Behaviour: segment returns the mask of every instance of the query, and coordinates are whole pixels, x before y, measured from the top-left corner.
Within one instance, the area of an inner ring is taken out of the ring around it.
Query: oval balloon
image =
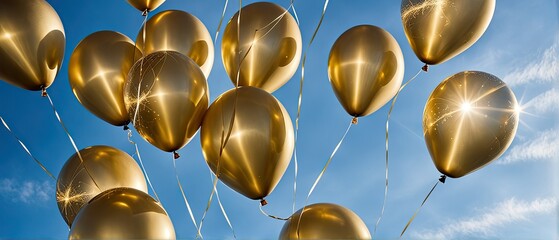
[[[70,59],[69,68],[69,79],[70,85],[74,94],[80,103],[87,109],[98,117],[107,122],[116,126],[126,125],[129,121],[129,117],[124,103],[123,94],[124,85],[128,73],[134,62],[134,55],[141,55],[140,51],[128,37],[120,33],[111,31],[99,31],[88,36],[81,41],[74,50]]]
[[[130,5],[143,12],[144,11],[153,11],[163,3],[166,1],[164,0],[127,0]]]
[[[266,91],[252,87],[239,87],[237,90],[233,89],[226,92],[213,102],[205,115],[201,130],[201,141],[203,153],[206,161],[210,168],[223,182],[234,190],[252,199],[262,199],[273,190],[283,175],[288,166],[293,152],[294,144],[293,128],[290,117],[280,102]],[[231,119],[234,115],[234,124],[230,135],[220,157],[221,142],[225,140],[228,133]]]
[[[66,223],[71,227],[75,217],[79,211],[87,202],[100,193],[106,190],[118,187],[129,187],[148,192],[146,182],[142,171],[133,158],[126,153],[118,149],[108,146],[94,146],[79,150],[83,161],[83,165],[77,153],[68,159],[59,173],[57,183],[56,198],[59,210]]]
[[[426,64],[433,65],[444,62],[463,52],[475,43],[483,34],[487,28],[492,18],[494,12],[496,0],[443,0],[439,1],[427,0],[402,0],[401,9],[401,17],[406,36],[413,50],[419,59]]]
[[[150,54],[135,63],[130,72],[125,86],[124,99],[130,118],[135,128],[144,139],[161,150],[170,152],[178,150],[188,143],[197,131],[202,121],[203,116],[209,105],[209,97],[208,86],[203,73],[194,61],[180,53],[173,51],[158,51]]]
[[[297,23],[287,10],[273,3],[265,2],[257,2],[246,6],[241,9],[240,26],[238,25],[239,11],[234,15],[225,28],[222,41],[222,59],[226,70],[232,82],[236,85],[238,76],[238,85],[257,87],[272,92],[284,85],[293,76],[297,69],[301,58],[301,34]]]
[[[79,213],[69,233],[69,239],[176,239],[173,225],[166,211],[159,203],[146,193],[132,188],[115,188],[104,192],[92,199]]]
[[[357,214],[346,208],[335,204],[327,203],[319,203],[307,206],[294,213],[285,223],[280,233],[279,239],[283,240],[292,239],[371,239],[370,233],[364,222],[360,218]],[[304,210],[303,214],[300,213]]]
[[[368,25],[361,25],[352,28],[343,33],[335,42],[330,52],[328,63],[328,73],[331,85],[339,101],[349,115],[356,117],[367,116],[380,108],[394,97],[401,85],[404,74],[404,60],[400,47],[391,34],[379,27]]]
[[[499,157],[509,147],[515,136],[519,119],[519,108],[514,93],[498,78],[488,73],[473,71],[466,71],[455,74],[444,80],[431,94],[426,104],[423,117],[423,127],[425,140],[433,161],[438,170],[449,177],[458,178],[470,173],[484,166]]]
[[[179,52],[189,57],[199,65],[207,79],[214,63],[214,48],[211,36],[204,24],[199,19],[192,15],[183,11],[177,10],[167,10],[159,13],[153,16],[146,24],[146,28],[145,41],[143,37],[143,30],[140,31],[136,40],[136,45],[143,50],[146,55],[158,51],[170,50]]]
[[[65,35],[63,25],[56,11],[45,0],[2,0],[0,11],[0,78],[6,82],[24,89],[31,90],[39,90],[49,87],[53,82],[61,66],[65,47]]]

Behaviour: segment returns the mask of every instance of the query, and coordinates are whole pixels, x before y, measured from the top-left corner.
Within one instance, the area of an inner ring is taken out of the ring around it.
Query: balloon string
[[[11,129],[1,116],[0,115],[0,120],[8,131],[19,143],[22,147],[27,153],[42,169],[46,174],[54,180],[56,181],[57,180],[51,172],[33,155],[31,153],[26,146],[20,139]]]
[[[139,150],[138,146],[132,139],[132,131],[129,129],[127,129],[128,139],[129,142],[134,145],[135,149],[135,154],[137,157],[140,163],[141,169],[148,183],[158,202],[161,202],[151,182],[148,174],[144,166]]]
[[[312,44],[322,24],[329,2],[329,0],[325,0],[323,10],[319,21],[308,44],[306,49],[302,60],[301,71],[301,77],[300,82],[298,99],[297,112],[295,123],[295,127],[294,158],[294,177],[293,200],[293,207],[292,211],[295,212],[296,196],[296,186],[298,171],[298,161],[297,146],[299,126],[300,117],[302,102],[303,93],[303,89],[305,74],[305,65],[308,51]],[[295,8],[293,8],[296,17]]]
[[[141,86],[143,78],[142,73],[143,75],[144,56],[145,58],[144,50],[145,52],[146,31],[147,20],[149,15],[149,11],[144,11],[145,15],[143,13],[144,19],[142,25],[142,51],[141,49],[142,56],[140,60],[140,73],[139,71],[140,83],[139,81],[138,86],[137,97],[139,98],[136,103],[136,108],[134,112],[134,117],[132,120],[133,124],[136,124],[136,120],[138,115],[141,99],[140,95],[141,93]]]
[[[439,183],[439,182],[444,184],[446,180],[446,175],[441,175],[440,177],[431,189],[419,207],[415,212],[411,218],[409,220],[402,231],[399,237],[400,238],[401,238],[415,218],[419,212],[430,196]]]
[[[176,166],[176,159],[177,158],[173,157],[173,165],[177,183],[181,192],[183,199],[183,200],[188,211],[191,219],[196,229],[198,229],[197,223],[196,222],[192,211],[189,203],[184,192],[182,185],[179,178]],[[202,237],[201,234],[200,237]]]
[[[213,192],[215,192],[216,198],[220,207],[222,213],[229,227],[233,234],[234,239],[237,239],[235,231],[226,212],[225,208],[224,208],[219,195],[217,188],[217,182],[218,178],[212,173],[210,168],[210,177],[212,181],[213,187]],[[211,203],[211,199],[213,194],[211,194],[205,211],[201,221],[199,227],[198,233],[200,233],[205,216],[208,210]]]
[[[226,0],[224,5],[223,9],[218,25],[214,39],[214,47],[217,43],[217,41],[220,31],[225,15],[229,0]]]
[[[274,219],[286,221],[290,219],[290,217],[286,218],[279,217],[272,215],[269,214],[263,210],[263,204],[259,204],[259,208],[262,214],[266,216]]]
[[[75,142],[67,128],[62,120],[59,115],[50,96],[46,91],[46,88],[43,88],[44,96],[46,96],[48,99],[52,109],[58,121],[69,139],[77,155],[80,160],[80,162],[83,166],[86,172],[98,190],[102,190],[101,189],[93,177],[81,155],[81,154]]]
[[[376,222],[373,233],[372,238],[374,238],[378,227],[383,217],[385,210],[386,202],[388,193],[389,181],[389,123],[394,106],[399,95],[402,90],[411,82],[418,77],[421,72],[426,70],[420,69],[416,74],[402,85],[398,90],[392,101],[390,108],[388,112],[385,127],[385,185],[383,201],[380,215]]]
[[[302,209],[298,219],[296,231],[297,232],[297,236],[299,239],[299,228],[303,212],[304,212],[309,199],[314,190],[318,183],[321,179],[339,148],[343,142],[348,133],[351,128],[352,125],[357,124],[357,117],[354,117],[351,121],[345,132],[334,149],[317,178],[308,193],[305,202],[303,209]]]

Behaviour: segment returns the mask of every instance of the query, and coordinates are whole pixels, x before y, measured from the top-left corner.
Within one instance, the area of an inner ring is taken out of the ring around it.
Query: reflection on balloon
[[[252,87],[239,87],[237,90],[233,89],[226,92],[213,102],[205,115],[201,130],[201,141],[204,157],[211,170],[229,187],[251,199],[262,199],[273,190],[283,175],[289,164],[294,148],[294,137],[293,128],[290,117],[279,101],[266,91]],[[222,144],[228,134],[229,125],[234,115],[232,131],[220,157],[220,151]]]
[[[188,143],[197,131],[200,126],[204,114],[207,109],[209,102],[208,86],[203,73],[194,61],[180,53],[173,51],[158,51],[150,54],[135,63],[130,72],[125,86],[124,99],[131,120],[135,128],[143,138],[153,145],[164,151],[170,152],[178,150]]]
[[[397,92],[401,85],[404,74],[404,62],[401,50],[397,42],[390,33],[378,27],[369,25],[361,25],[352,28],[343,33],[336,41],[331,49],[328,64],[328,72],[331,85],[340,103],[351,116],[357,117],[366,116],[376,111],[388,102]]]
[[[189,57],[199,65],[207,79],[209,75],[214,61],[214,48],[212,39],[207,29],[199,19],[188,13],[178,10],[167,10],[159,13],[153,16],[146,24],[146,36],[144,41],[143,36],[143,31],[141,30],[136,40],[137,46],[144,51],[145,55],[158,51],[169,50],[179,52]]]
[[[63,25],[56,11],[45,0],[2,0],[0,11],[0,79],[18,87],[29,90],[39,90],[49,87],[53,82],[60,68],[64,54],[65,44],[65,37]]]
[[[425,140],[433,161],[438,170],[449,177],[458,178],[477,170],[502,155],[512,142],[516,133],[519,119],[519,108],[514,93],[498,78],[488,73],[473,71],[466,71],[455,74],[446,79],[433,91],[426,104],[423,117],[423,126]]]
[[[476,42],[483,34],[487,28],[492,18],[494,12],[496,0],[402,0],[401,9],[401,16],[406,36],[412,48],[419,59],[423,62],[430,65],[438,64],[446,61],[466,50]]]
[[[117,188],[103,192],[91,200],[79,213],[69,233],[69,239],[175,239],[175,233],[173,225],[167,213],[163,207],[149,195],[141,191],[131,188]]]
[[[234,15],[227,25],[222,39],[222,59],[226,70],[232,82],[236,85],[238,76],[238,86],[248,86],[257,87],[272,92],[284,85],[294,75],[300,61],[302,40],[300,31],[296,22],[286,9],[273,3],[265,2],[257,2],[246,6],[241,9],[240,26],[238,26],[239,11]]]
[[[143,12],[146,11],[153,11],[163,3],[167,0],[127,0],[130,5]]]
[[[98,117],[111,124],[118,126],[126,125],[129,121],[129,119],[124,102],[123,95],[124,84],[128,73],[133,64],[133,55],[142,55],[132,41],[126,36],[120,33],[111,31],[99,31],[88,36],[79,43],[72,54],[69,65],[69,80],[73,93],[81,104],[87,109]]]
[[[292,239],[371,239],[370,233],[364,222],[352,211],[344,207],[335,204],[325,203],[320,203],[307,206],[294,213],[284,225],[280,233],[279,239],[283,240]],[[300,215],[301,219],[299,220]]]
[[[83,160],[83,165],[77,153],[69,158],[58,175],[56,194],[59,210],[66,223],[70,226],[81,208],[91,199],[103,191],[118,187],[128,187],[147,192],[147,186],[142,171],[133,158],[126,153],[118,149],[107,146],[93,146],[80,150],[80,153]]]

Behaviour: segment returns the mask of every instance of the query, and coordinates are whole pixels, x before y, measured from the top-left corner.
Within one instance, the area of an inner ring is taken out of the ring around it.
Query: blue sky
[[[559,160],[559,126],[556,121],[559,110],[559,52],[558,1],[548,0],[533,1],[499,0],[491,24],[480,40],[465,52],[443,64],[433,66],[402,92],[394,110],[391,125],[390,189],[384,218],[376,235],[379,239],[395,239],[439,175],[430,158],[422,137],[422,114],[425,102],[434,87],[446,77],[463,70],[478,70],[494,74],[509,84],[524,108],[516,138],[507,152],[498,160],[478,171],[458,179],[450,179],[435,191],[406,234],[409,239],[550,239],[559,237],[557,199]],[[338,103],[327,79],[327,60],[330,48],[338,36],[350,27],[361,24],[371,24],[384,28],[396,38],[403,52],[405,61],[405,81],[414,75],[422,65],[413,53],[405,37],[400,19],[400,1],[356,1],[331,1],[321,29],[308,53],[303,104],[298,144],[299,170],[297,209],[303,207],[305,196],[351,119]],[[122,0],[73,1],[49,0],[64,22],[67,44],[63,66],[49,92],[62,117],[80,148],[95,145],[111,145],[132,154],[134,150],[122,129],[105,123],[83,108],[72,94],[68,81],[67,67],[70,54],[79,41],[96,30],[116,30],[134,39],[143,20],[139,12]],[[328,202],[342,205],[355,211],[364,221],[372,232],[381,208],[384,188],[384,123],[388,109],[387,105],[354,126],[308,203]],[[58,210],[55,199],[55,184],[27,155],[5,129],[0,129],[0,238],[66,238],[68,229]],[[39,97],[41,93],[26,91],[0,81],[0,114],[27,145],[32,153],[56,175],[74,151],[52,112],[47,99]],[[172,219],[178,238],[190,239],[195,237],[196,231],[189,218],[174,177],[171,156],[150,145],[134,132],[147,170],[163,205]],[[284,223],[264,216],[257,210],[259,204],[219,184],[220,195],[238,237],[244,239],[275,239]],[[183,155],[177,162],[178,171],[197,220],[202,216],[211,188],[209,171],[204,161],[198,136],[179,152]],[[220,0],[167,0],[156,12],[169,9],[180,9],[195,15],[215,34],[224,2]],[[291,214],[293,179],[293,165],[289,166],[282,180],[268,198],[269,205],[264,208],[271,214],[286,217]],[[323,0],[294,1],[301,23],[303,46],[307,45],[321,15]],[[202,231],[206,239],[233,238],[217,205],[213,203]],[[221,62],[218,39],[214,67],[208,80],[212,100],[233,86],[229,80]],[[295,120],[300,73],[300,68],[291,81],[274,93]],[[239,2],[231,1],[225,16],[226,22],[238,9]],[[275,1],[286,8],[289,0]],[[244,6],[255,1],[244,0]]]

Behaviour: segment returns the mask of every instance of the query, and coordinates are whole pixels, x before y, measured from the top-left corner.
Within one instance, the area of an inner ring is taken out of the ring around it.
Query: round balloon
[[[442,0],[438,1],[428,0],[402,0],[401,9],[401,17],[406,36],[413,50],[419,59],[423,62],[430,65],[438,64],[446,61],[450,59],[464,51],[474,44],[483,34],[487,28],[492,18],[495,8],[496,0]]]
[[[160,51],[149,54],[135,63],[130,72],[125,86],[124,99],[130,118],[135,128],[144,139],[161,150],[170,152],[178,150],[188,143],[198,130],[209,104],[209,97],[208,86],[203,73],[194,61],[180,53],[173,51]]]
[[[49,87],[53,82],[61,66],[65,47],[65,35],[63,25],[56,11],[45,0],[3,0],[1,4],[0,13],[0,79],[18,87],[29,90],[40,90]]]
[[[141,11],[153,11],[163,3],[166,1],[164,0],[127,0],[130,5]]]
[[[131,188],[115,188],[104,192],[92,199],[79,213],[69,233],[69,239],[176,239],[173,225],[167,213],[160,203],[144,192]]]
[[[123,94],[124,85],[128,73],[134,62],[134,55],[141,55],[141,53],[131,40],[126,36],[120,33],[111,31],[99,31],[88,36],[78,44],[71,56],[69,66],[69,79],[70,85],[74,94],[80,103],[87,109],[101,119],[111,124],[118,126],[126,125],[129,121],[129,117],[124,103]]]
[[[252,87],[239,87],[237,90],[233,89],[226,92],[214,101],[206,113],[201,129],[201,141],[204,157],[211,170],[229,187],[251,199],[262,199],[273,190],[283,175],[289,164],[294,148],[294,137],[293,128],[290,117],[280,102],[266,91]],[[222,143],[229,134],[229,126],[234,115],[233,126],[225,147],[222,150]]]
[[[83,160],[83,165],[77,153],[69,158],[59,173],[56,188],[56,198],[59,209],[62,216],[70,227],[79,211],[87,202],[98,194],[106,190],[118,187],[131,187],[146,192],[148,191],[144,176],[140,168],[131,156],[121,150],[108,146],[92,146],[79,151]]]
[[[498,78],[488,73],[473,71],[464,71],[456,74],[444,80],[431,94],[426,104],[423,116],[423,127],[425,140],[433,161],[438,170],[449,177],[458,178],[470,173],[484,166],[499,157],[509,147],[515,136],[519,119],[519,108],[514,93]]]
[[[145,40],[143,37],[143,30],[140,31],[136,40],[136,45],[143,50],[146,55],[157,51],[170,50],[180,52],[195,61],[202,70],[207,79],[212,68],[214,60],[214,48],[211,36],[204,24],[199,19],[192,15],[183,11],[177,10],[167,10],[159,13],[153,16],[146,24],[146,29]]]
[[[222,41],[222,59],[226,70],[232,82],[236,85],[237,81],[239,86],[251,86],[261,88],[267,91],[272,92],[284,85],[296,73],[301,57],[301,34],[297,23],[287,10],[273,3],[265,2],[257,2],[241,8],[240,25],[238,25],[239,11],[234,15],[225,28]]]
[[[397,42],[390,33],[378,27],[369,25],[361,25],[349,29],[338,38],[331,49],[328,62],[328,74],[331,85],[339,101],[349,115],[356,117],[367,116],[380,108],[394,97],[401,85],[404,74],[404,59],[400,48]]]
[[[280,233],[279,239],[283,240],[292,239],[371,239],[370,233],[364,222],[360,218],[357,214],[346,208],[335,204],[327,203],[319,203],[307,206],[294,213],[285,223]],[[302,216],[300,211],[303,211]]]

